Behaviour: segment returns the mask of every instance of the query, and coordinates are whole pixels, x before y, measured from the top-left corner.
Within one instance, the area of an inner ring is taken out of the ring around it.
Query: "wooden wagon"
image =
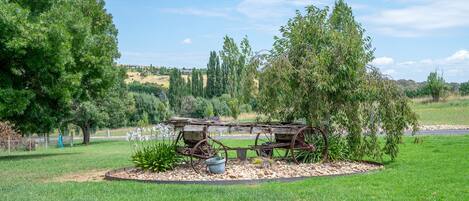
[[[308,126],[303,124],[281,123],[228,123],[198,120],[196,119],[172,119],[166,123],[173,125],[179,132],[175,142],[179,154],[189,157],[192,168],[199,173],[205,168],[204,161],[217,155],[228,158],[228,150],[237,150],[241,149],[248,150],[255,150],[258,156],[267,157],[281,157],[290,159],[296,163],[299,163],[298,156],[301,152],[311,152],[317,150],[313,143],[309,140],[320,135],[324,141],[323,154],[327,153],[327,139],[324,132],[318,128]],[[229,147],[217,140],[212,138],[208,133],[216,132],[216,129],[224,129],[230,132],[256,134],[254,145],[242,148],[238,147],[237,148]],[[282,149],[283,153],[277,151]]]

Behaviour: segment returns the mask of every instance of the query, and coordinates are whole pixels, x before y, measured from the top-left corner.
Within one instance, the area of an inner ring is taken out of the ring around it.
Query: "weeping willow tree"
[[[384,76],[376,69],[368,65],[374,58],[373,54],[374,50],[371,45],[371,39],[364,34],[364,30],[359,23],[355,20],[350,7],[341,0],[336,2],[331,11],[328,7],[321,9],[314,6],[307,7],[304,15],[298,11],[295,17],[289,20],[287,24],[280,29],[281,36],[275,38],[275,43],[267,62],[260,75],[260,93],[259,97],[260,113],[264,114],[271,118],[285,121],[304,120],[308,125],[320,128],[327,136],[340,132],[346,134],[347,145],[352,158],[359,159],[365,156],[370,156],[377,159],[382,157],[383,153],[388,155],[393,159],[397,156],[399,143],[405,130],[409,128],[415,131],[417,127],[417,116],[410,108],[408,99],[404,95],[388,78]],[[382,146],[378,140],[378,134],[384,134],[385,142]]]

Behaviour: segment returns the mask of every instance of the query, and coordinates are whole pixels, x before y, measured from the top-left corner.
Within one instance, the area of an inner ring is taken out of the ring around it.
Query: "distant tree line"
[[[445,82],[443,75],[440,75],[436,72],[431,72],[428,76],[426,81],[422,82],[417,82],[413,80],[403,80],[405,79],[396,80],[395,82],[404,92],[406,96],[410,98],[414,98],[430,96],[434,97],[434,101],[438,101],[441,98],[451,94],[458,94],[462,96],[469,95],[469,81],[461,83],[452,82],[450,83]]]
[[[141,76],[158,75],[168,75],[168,77],[171,73],[171,70],[175,68],[175,67],[155,66],[154,67],[151,63],[149,66],[145,65],[136,65],[124,64],[120,64],[117,66],[127,69],[128,71],[139,72]],[[187,75],[191,75],[191,73],[194,68],[189,68],[183,67],[181,71],[182,74]],[[199,71],[200,71],[204,74],[206,74],[206,69],[200,68],[199,67]]]

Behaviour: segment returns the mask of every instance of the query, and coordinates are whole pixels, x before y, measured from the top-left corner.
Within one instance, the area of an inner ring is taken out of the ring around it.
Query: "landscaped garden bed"
[[[280,160],[265,160],[260,162],[256,162],[256,158],[249,161],[229,160],[224,174],[210,174],[207,172],[196,173],[189,164],[185,164],[178,166],[172,170],[164,172],[156,172],[146,171],[136,168],[126,168],[108,172],[106,175],[106,179],[149,181],[152,182],[173,183],[182,183],[187,182],[191,183],[198,182],[204,183],[224,181],[230,182],[237,181],[251,181],[255,184],[256,180],[262,181],[281,180],[293,180],[310,177],[336,175],[342,175],[360,173],[382,169],[382,165],[377,163],[344,161],[325,163],[304,163],[298,164]]]

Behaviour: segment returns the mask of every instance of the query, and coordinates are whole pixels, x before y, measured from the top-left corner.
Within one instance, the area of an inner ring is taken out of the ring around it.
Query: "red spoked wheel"
[[[324,147],[327,152],[327,139],[324,134],[320,129],[308,126],[301,128],[293,137],[290,146],[291,159],[296,163],[299,164],[298,157],[306,152],[312,152],[316,150],[315,146],[311,140],[316,135],[320,133],[323,137],[326,146]]]

